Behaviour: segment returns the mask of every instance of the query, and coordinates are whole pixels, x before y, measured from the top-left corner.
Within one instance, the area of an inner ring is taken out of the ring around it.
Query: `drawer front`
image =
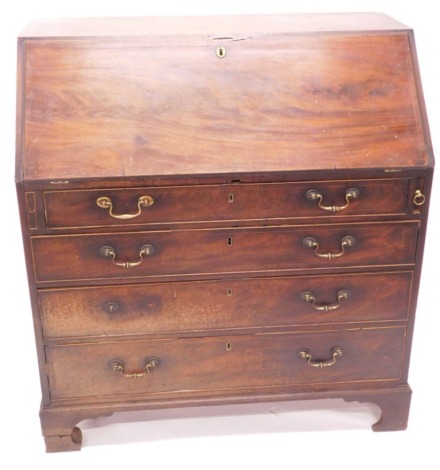
[[[32,245],[37,282],[101,279],[138,278],[205,275],[235,273],[253,273],[277,271],[298,271],[308,269],[332,270],[339,267],[406,265],[414,263],[419,223],[415,222],[308,226],[275,228],[195,230],[168,232],[142,232],[117,234],[47,236],[32,237]],[[345,240],[352,240],[351,247]]]
[[[53,400],[89,397],[94,400],[98,397],[112,397],[146,394],[169,394],[175,397],[178,393],[211,392],[235,393],[241,389],[261,389],[298,386],[306,384],[327,384],[336,382],[398,380],[400,376],[405,334],[405,327],[317,332],[299,334],[289,333],[207,338],[122,342],[56,346],[46,347],[47,368]],[[331,362],[336,348],[340,348],[343,357],[335,356],[336,363],[327,367],[312,367],[305,358],[300,356],[300,351],[307,350],[311,356],[310,362]],[[135,379],[131,374],[140,374]]]
[[[69,191],[49,191],[44,193],[45,208],[48,228],[90,227],[120,225],[124,226],[215,221],[240,220],[288,219],[327,216],[382,215],[406,214],[409,179],[391,179],[389,180],[357,180],[330,182],[284,183],[262,184],[243,184],[173,187],[152,187],[148,188]]]
[[[56,339],[74,337],[96,337],[192,331],[276,327],[301,325],[381,321],[403,321],[407,319],[412,278],[411,272],[352,275],[322,276],[169,283],[87,288],[39,290],[39,302],[45,339]]]

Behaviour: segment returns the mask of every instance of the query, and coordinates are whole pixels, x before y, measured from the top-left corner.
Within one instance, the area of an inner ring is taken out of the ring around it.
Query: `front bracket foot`
[[[381,411],[381,417],[378,422],[372,425],[372,430],[376,432],[393,431],[405,430],[407,427],[412,392],[409,386],[405,385],[398,388],[379,390],[369,393],[358,394],[354,393],[348,397],[344,397],[345,401],[353,401],[373,403],[379,407]]]
[[[78,427],[74,427],[70,434],[62,435],[45,436],[46,452],[78,451],[81,449],[82,441],[82,432]]]

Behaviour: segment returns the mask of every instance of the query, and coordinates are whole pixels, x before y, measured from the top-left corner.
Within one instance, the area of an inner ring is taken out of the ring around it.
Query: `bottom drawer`
[[[147,395],[153,396],[158,394],[162,396],[204,392],[235,393],[240,389],[262,389],[286,387],[309,384],[324,384],[337,382],[395,380],[400,378],[405,336],[405,327],[381,328],[314,332],[302,333],[278,333],[208,338],[194,338],[48,346],[45,350],[52,400],[83,398],[96,400],[100,398]],[[309,350],[311,358],[299,352],[303,350]],[[336,347],[343,353],[340,357]]]

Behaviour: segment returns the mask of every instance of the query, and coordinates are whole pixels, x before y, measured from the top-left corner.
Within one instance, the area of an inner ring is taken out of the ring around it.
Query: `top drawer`
[[[118,225],[120,226],[223,221],[281,219],[374,215],[401,215],[406,213],[409,179],[388,179],[384,180],[321,181],[293,183],[238,184],[160,187],[96,190],[48,191],[44,193],[47,227],[52,228],[94,227]]]

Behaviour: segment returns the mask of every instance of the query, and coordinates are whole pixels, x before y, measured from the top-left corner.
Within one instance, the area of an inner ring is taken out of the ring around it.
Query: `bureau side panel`
[[[33,205],[35,193],[25,191],[24,183],[17,183],[17,194],[22,231],[23,244],[25,256],[32,313],[38,360],[43,404],[50,404],[50,397],[47,378],[45,351],[43,345],[43,337],[41,319],[39,308],[37,289],[35,283],[31,244],[30,241],[31,233],[35,231],[35,224],[37,219],[34,217],[36,210],[29,211],[30,207],[35,209]]]
[[[423,279],[422,274],[423,260],[425,252],[425,243],[427,232],[429,225],[428,223],[429,209],[431,198],[431,193],[433,174],[433,168],[431,168],[424,178],[420,178],[418,186],[424,197],[422,205],[414,205],[413,210],[420,218],[420,226],[419,235],[417,241],[415,262],[413,283],[411,291],[409,315],[408,320],[408,329],[405,352],[404,361],[403,376],[407,381],[411,355],[412,344],[412,340],[414,332],[417,308],[419,297],[420,283]],[[431,307],[429,310],[418,313],[424,315],[434,314],[434,312]]]

